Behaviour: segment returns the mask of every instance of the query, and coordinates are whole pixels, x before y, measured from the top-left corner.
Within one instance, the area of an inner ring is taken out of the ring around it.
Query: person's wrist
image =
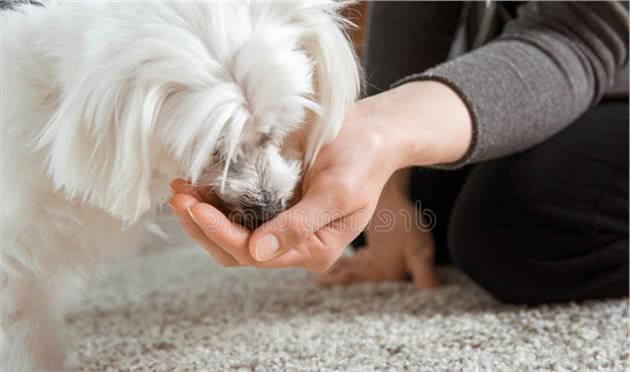
[[[402,155],[397,146],[398,141],[396,136],[392,136],[392,129],[391,120],[384,114],[379,102],[370,97],[355,102],[346,114],[346,122],[357,126],[361,134],[361,140],[365,149],[375,156],[371,161],[371,167],[376,169],[388,179],[399,167],[402,160]]]
[[[419,166],[452,163],[462,159],[468,151],[472,140],[472,119],[464,101],[452,88],[438,81],[417,81],[404,84],[383,94],[383,99],[389,101],[382,105],[388,107],[392,119],[391,123],[390,134],[398,138],[400,158],[398,167]]]
[[[405,137],[401,127],[395,115],[395,107],[385,93],[382,93],[377,95],[365,98],[355,103],[349,111],[348,115],[354,123],[361,126],[362,137],[367,140],[367,147],[372,153],[376,154],[380,169],[387,179],[398,170],[406,166],[407,160],[405,159],[410,151],[406,149],[408,140]]]

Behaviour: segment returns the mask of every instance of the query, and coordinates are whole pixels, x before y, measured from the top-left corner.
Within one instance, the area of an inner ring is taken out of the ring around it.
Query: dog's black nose
[[[260,205],[258,206],[253,206],[252,211],[253,215],[258,223],[260,225],[272,219],[280,213],[282,209],[280,206],[272,205]]]
[[[261,225],[277,216],[283,209],[281,205],[269,204],[263,205],[253,205],[245,207],[242,214],[237,221],[238,222],[245,227],[251,230],[254,230]]]

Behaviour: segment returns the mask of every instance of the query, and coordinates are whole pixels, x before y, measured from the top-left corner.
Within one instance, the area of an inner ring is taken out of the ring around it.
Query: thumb
[[[348,212],[339,207],[343,205],[335,202],[336,198],[330,194],[330,190],[326,191],[312,187],[297,204],[263,225],[254,232],[249,242],[249,250],[253,258],[260,262],[267,261],[306,242],[319,230],[323,227],[347,214]]]

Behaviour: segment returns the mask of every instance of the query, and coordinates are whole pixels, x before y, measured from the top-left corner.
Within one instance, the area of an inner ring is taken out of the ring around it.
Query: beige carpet
[[[629,355],[628,300],[620,300],[528,308],[500,305],[454,269],[441,270],[445,285],[434,291],[419,293],[406,283],[371,285],[323,290],[310,283],[305,273],[293,270],[265,271],[246,269],[224,269],[217,266],[199,249],[189,246],[165,250],[139,257],[107,268],[92,285],[81,307],[70,315],[70,328],[77,344],[75,348],[83,371],[117,370],[296,371],[525,371],[536,370],[559,371],[628,371]]]

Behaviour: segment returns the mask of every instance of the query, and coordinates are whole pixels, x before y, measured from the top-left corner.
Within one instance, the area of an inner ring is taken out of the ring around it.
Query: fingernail
[[[171,211],[173,211],[175,209],[173,205],[169,202],[167,204]]]
[[[272,258],[276,253],[279,249],[279,241],[275,236],[270,234],[265,236],[257,241],[255,247],[256,260],[260,262],[266,261]]]
[[[198,224],[195,217],[190,208],[188,208],[187,211],[193,221],[197,224]]]

